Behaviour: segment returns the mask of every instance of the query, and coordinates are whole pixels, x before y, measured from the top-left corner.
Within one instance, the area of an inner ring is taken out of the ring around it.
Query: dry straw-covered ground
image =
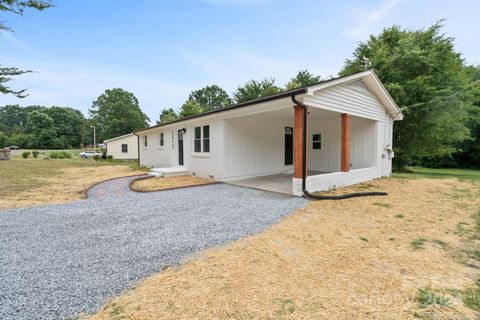
[[[180,188],[184,187],[204,185],[208,184],[217,183],[215,180],[207,179],[198,177],[190,176],[179,176],[175,177],[163,177],[143,179],[135,181],[131,184],[131,189],[135,191],[145,192],[146,191],[157,191],[175,188]]]
[[[384,179],[345,189],[340,192],[375,190],[385,190],[390,194],[385,197],[368,197],[337,201],[313,201],[307,208],[299,210],[265,232],[235,242],[224,247],[211,249],[179,266],[164,271],[143,281],[135,288],[107,304],[93,319],[415,319],[474,319],[477,314],[467,304],[474,308],[480,297],[475,285],[479,272],[479,260],[480,217],[480,188],[469,181],[428,179],[410,180],[393,178]]]
[[[136,175],[142,172],[131,170],[128,165],[103,162],[102,163],[87,159],[70,159],[54,160],[32,159],[14,159],[12,161],[0,161],[0,210],[12,208],[27,207],[39,205],[63,203],[83,198],[85,189],[94,184],[105,180],[125,176]]]

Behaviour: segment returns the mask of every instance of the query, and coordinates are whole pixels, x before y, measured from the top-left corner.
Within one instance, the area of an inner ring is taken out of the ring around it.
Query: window
[[[209,125],[205,125],[207,126],[199,127],[195,127],[194,130],[194,152],[199,153],[203,152],[204,153],[209,153],[210,149],[210,134]]]
[[[144,137],[144,147],[148,147],[148,139],[147,138],[149,137],[145,136]]]
[[[208,153],[210,148],[209,130],[209,125],[205,126],[203,126],[203,152]]]
[[[128,153],[128,144],[122,144],[121,147],[121,152],[124,153]]]
[[[163,147],[164,145],[164,134],[163,132],[159,134],[159,146]]]
[[[321,134],[313,134],[312,137],[312,149],[316,149],[319,150],[321,149]]]

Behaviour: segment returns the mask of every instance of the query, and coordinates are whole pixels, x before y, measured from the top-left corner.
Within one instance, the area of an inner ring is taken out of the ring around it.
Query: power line
[[[456,96],[461,93],[473,87],[478,84],[480,84],[480,80],[476,80],[460,90],[451,94],[447,96],[442,97],[426,102],[422,102],[408,106],[401,108],[399,112],[394,116],[396,116],[402,112],[403,110],[412,108],[424,105],[428,105],[436,102],[440,102],[440,101],[449,99]]]

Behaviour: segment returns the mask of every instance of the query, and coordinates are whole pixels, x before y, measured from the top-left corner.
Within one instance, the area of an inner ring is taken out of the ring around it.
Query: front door
[[[292,165],[293,163],[293,128],[289,127],[285,127],[284,135],[284,139],[285,143],[284,144],[285,148],[284,153],[284,164],[287,165]]]
[[[184,132],[183,129],[178,131],[178,161],[179,165],[183,166],[184,164],[184,155],[183,140],[183,136]]]

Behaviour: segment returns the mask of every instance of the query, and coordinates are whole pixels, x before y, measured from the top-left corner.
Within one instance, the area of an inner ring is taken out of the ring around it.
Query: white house
[[[344,186],[391,175],[393,121],[402,119],[403,115],[387,91],[373,71],[367,71],[325,81],[319,83],[219,109],[144,129],[135,132],[139,140],[139,161],[141,165],[152,167],[156,173],[184,173],[236,184],[289,193],[299,196],[303,194],[303,189],[312,192]]]
[[[137,136],[132,133],[117,137],[104,141],[107,151],[107,156],[110,155],[115,159],[124,160],[131,160],[138,159],[138,140]]]

